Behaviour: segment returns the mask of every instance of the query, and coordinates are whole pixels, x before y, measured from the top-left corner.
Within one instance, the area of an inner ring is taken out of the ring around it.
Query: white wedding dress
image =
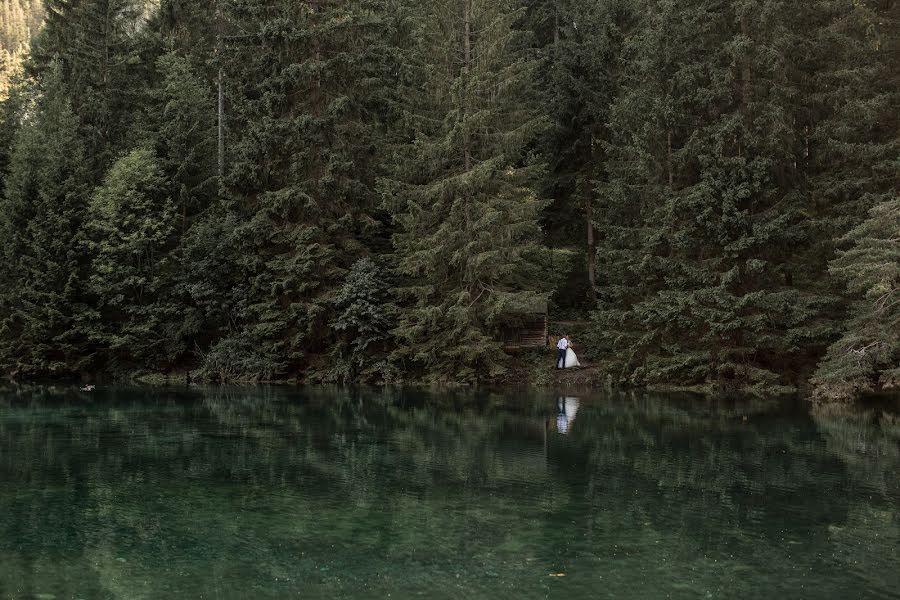
[[[565,360],[564,368],[568,368],[579,367],[581,366],[574,352],[571,347],[567,349]]]

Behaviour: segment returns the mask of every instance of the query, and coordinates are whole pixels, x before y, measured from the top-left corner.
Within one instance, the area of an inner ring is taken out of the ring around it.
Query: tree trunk
[[[224,123],[224,77],[223,68],[220,67],[218,73],[218,79],[217,83],[218,87],[218,146],[217,150],[218,166],[218,175],[221,187],[224,180],[224,148],[225,144]]]
[[[463,111],[464,143],[464,153],[465,169],[467,173],[471,170],[471,158],[470,137],[467,123],[469,110],[468,103],[468,84],[471,65],[471,18],[472,0],[463,0],[464,6],[464,73],[465,77],[463,102],[466,104]]]
[[[217,158],[219,185],[220,190],[224,187],[224,165],[225,161],[224,156],[225,139],[224,126],[224,86],[223,49],[222,15],[221,0],[217,0],[216,5],[216,31],[217,35],[216,48],[216,57],[219,63],[217,82],[218,94],[217,123],[217,134],[218,138],[217,151]]]
[[[470,112],[469,99],[469,86],[472,57],[471,38],[472,0],[463,0],[464,38],[463,93],[462,101],[463,105],[462,115],[463,120],[462,124],[464,131],[464,169],[467,174],[472,170],[471,141],[468,118]],[[471,232],[470,200],[468,190],[464,194],[465,210],[465,223],[467,235]],[[471,263],[467,260],[467,271]]]
[[[554,28],[553,51],[554,64],[558,66],[559,46],[560,37],[559,14],[559,9],[555,7],[554,16]]]
[[[318,70],[318,65],[321,60],[321,48],[319,47],[318,35],[313,38],[317,41],[314,42],[315,54],[315,60],[317,67],[318,73],[315,86],[316,90],[321,89],[321,70]],[[318,0],[310,0],[309,4],[312,14],[315,15],[318,13]],[[314,25],[319,21],[313,15]],[[316,95],[317,100],[321,100],[318,93]],[[320,113],[316,112],[317,116]]]
[[[589,285],[588,299],[591,305],[595,304],[596,298],[596,247],[593,220],[592,200],[593,192],[592,185],[589,183],[584,193],[585,201],[585,214],[587,237],[586,263]],[[591,134],[590,149],[590,164],[592,168],[594,164],[595,144],[595,139],[593,134]]]
[[[592,199],[590,194],[586,195],[585,210],[587,229],[587,260],[588,278],[590,286],[589,299],[592,304],[596,298],[596,247],[593,223],[592,204]]]
[[[667,162],[668,180],[669,188],[673,190],[674,184],[674,179],[672,161],[672,140],[673,136],[671,127],[667,131]]]
[[[752,115],[750,106],[752,95],[751,85],[752,71],[750,59],[746,53],[742,60],[741,75],[741,111],[744,117],[745,125],[748,133],[752,125]],[[749,40],[751,35],[749,22],[745,13],[740,19],[741,34]]]

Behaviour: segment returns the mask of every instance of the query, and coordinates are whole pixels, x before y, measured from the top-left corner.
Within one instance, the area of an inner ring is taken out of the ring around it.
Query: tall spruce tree
[[[407,366],[433,379],[450,378],[469,380],[502,373],[504,356],[495,334],[504,320],[517,318],[545,299],[547,253],[542,246],[538,218],[545,203],[537,197],[534,187],[542,168],[529,146],[547,123],[535,107],[536,60],[530,55],[528,35],[514,27],[523,10],[516,1],[443,0],[421,7],[409,62],[414,68],[406,95],[410,128],[409,141],[395,156],[398,176],[386,187],[385,202],[392,208],[400,230],[395,237],[396,269],[405,282],[398,291],[405,302],[395,333],[401,341],[397,356]]]
[[[615,335],[615,349],[629,354],[621,375],[630,382],[774,386],[791,382],[785,374],[809,364],[808,349],[823,343],[826,329],[820,322],[827,299],[791,285],[794,249],[807,243],[798,225],[802,220],[802,178],[798,170],[801,143],[795,124],[797,91],[792,50],[797,13],[790,2],[748,0],[724,5],[703,0],[678,3],[662,0],[652,3],[640,33],[630,39],[625,88],[614,108],[610,182],[599,187],[608,204],[602,215],[604,242],[601,253],[607,298],[599,314],[602,330]]]
[[[817,243],[810,246],[815,274],[821,272],[833,256],[835,243],[866,218],[869,210],[877,204],[893,197],[900,180],[896,166],[900,145],[900,68],[896,59],[900,46],[900,6],[895,2],[840,0],[823,0],[813,4],[801,14],[809,24],[800,51],[802,58],[805,112],[801,123],[803,138],[802,161],[809,180],[807,210]]]
[[[4,99],[9,95],[15,75],[19,72],[28,52],[32,37],[38,32],[44,17],[44,8],[42,0],[6,0],[0,4],[0,99]]]
[[[821,266],[839,250],[829,267],[833,278],[820,278],[819,285],[838,289],[846,284],[846,311],[836,312],[834,322],[840,333],[822,361],[813,380],[819,397],[845,400],[864,392],[898,385],[900,363],[897,316],[898,220],[897,196],[900,192],[900,67],[896,59],[900,46],[900,4],[893,2],[829,0],[815,6],[819,20],[811,41],[807,68],[811,88],[806,163],[810,175],[809,212],[819,243],[813,248],[815,264]]]
[[[858,299],[851,308],[851,317],[841,338],[831,346],[814,379],[817,395],[822,398],[844,400],[853,398],[863,392],[900,387],[900,196],[879,204],[871,210],[869,218],[842,239],[849,245],[832,264],[832,273],[846,283],[850,292],[856,294]]]
[[[369,215],[376,204],[374,167],[379,159],[377,134],[380,117],[373,112],[373,101],[384,82],[380,52],[383,48],[379,2],[350,3],[324,0],[306,3],[279,0],[264,5],[244,0],[231,3],[228,19],[241,33],[223,49],[234,68],[227,73],[230,112],[227,181],[230,211],[237,225],[229,239],[237,268],[231,333],[221,343],[230,348],[230,336],[249,341],[267,363],[266,373],[244,373],[244,377],[292,374],[312,364],[308,356],[326,352],[321,340],[327,340],[331,293],[340,284],[342,272],[367,250],[359,241],[369,236],[373,222]]]
[[[553,201],[541,218],[552,246],[576,249],[579,260],[565,284],[555,291],[554,301],[562,308],[593,307],[596,291],[596,234],[593,217],[599,203],[594,182],[605,179],[605,148],[603,143],[609,136],[610,108],[618,92],[621,55],[624,38],[634,25],[637,1],[633,0],[615,0],[601,3],[578,0],[538,0],[530,3],[528,25],[535,33],[543,52],[541,86],[541,101],[547,108],[553,124],[542,141],[550,164],[542,187],[544,195]]]
[[[174,293],[182,310],[167,327],[170,337],[168,342],[173,364],[189,363],[195,347],[205,348],[220,335],[229,307],[225,300],[229,293],[231,263],[223,260],[227,255],[226,213],[218,193],[220,185],[218,174],[216,101],[211,77],[203,79],[203,67],[195,68],[190,59],[170,51],[157,62],[163,79],[157,93],[158,111],[151,121],[159,163],[171,185],[172,195],[178,209],[177,244],[172,257],[180,264],[174,273]]]
[[[78,133],[78,121],[69,100],[70,91],[63,81],[61,66],[51,68],[33,89],[31,101],[16,115],[20,122],[13,146],[0,214],[0,236],[3,240],[0,261],[0,297],[0,363],[5,371],[23,376],[56,376],[73,374],[86,366],[92,355],[88,342],[78,333],[87,310],[83,303],[87,264],[80,250],[84,234],[83,224],[88,192],[85,168],[86,152]]]
[[[178,352],[173,352],[171,324],[182,318],[182,308],[173,301],[173,243],[176,238],[177,209],[170,193],[171,188],[155,155],[151,150],[139,149],[125,155],[113,164],[101,186],[93,193],[88,210],[86,250],[93,258],[89,283],[95,299],[96,320],[88,331],[95,347],[100,349],[100,358],[105,369],[119,373],[134,368],[163,369]]]
[[[900,185],[900,65],[896,59],[900,46],[900,4],[893,2],[830,0],[817,3],[809,20],[815,24],[806,52],[809,95],[804,160],[810,183],[807,207],[809,228],[814,232],[816,243],[810,247],[807,272],[815,274],[822,272],[839,247],[841,255],[831,262],[830,271],[835,277],[813,277],[808,284],[828,288],[846,297],[842,309],[832,314],[837,340],[828,351],[813,380],[821,397],[844,398],[896,381],[896,343],[891,326],[890,289],[897,257],[891,258],[892,215]]]
[[[151,129],[161,166],[170,178],[176,190],[181,222],[182,233],[187,230],[190,220],[210,206],[217,196],[218,187],[216,147],[216,125],[215,100],[211,83],[203,81],[187,59],[168,52],[158,60],[158,67],[161,77],[161,85],[156,91],[154,100],[159,108],[151,122]]]
[[[148,19],[146,0],[46,0],[47,12],[45,25],[35,40],[29,65],[29,73],[39,78],[53,63],[61,64],[62,77],[68,88],[73,109],[79,120],[78,130],[86,145],[87,157],[94,181],[99,184],[105,171],[120,153],[134,147],[143,133],[143,127],[135,127],[135,122],[143,113],[150,98],[148,88],[155,80],[155,50]]]
[[[609,174],[606,185],[598,184],[599,208],[596,219],[601,241],[598,248],[599,284],[602,298],[593,343],[610,349],[618,379],[629,381],[654,345],[655,328],[641,321],[634,309],[644,299],[662,291],[667,282],[652,269],[649,246],[661,225],[657,212],[669,193],[668,181],[674,182],[676,160],[680,157],[678,149],[670,145],[670,133],[677,122],[685,126],[691,123],[690,111],[681,98],[697,90],[702,69],[690,64],[692,56],[709,57],[711,42],[693,28],[702,22],[702,7],[693,6],[689,16],[672,3],[649,2],[636,32],[626,44],[619,78],[621,89],[611,108],[610,131],[603,144],[608,157],[606,169]],[[684,65],[684,74],[678,77],[679,65]]]

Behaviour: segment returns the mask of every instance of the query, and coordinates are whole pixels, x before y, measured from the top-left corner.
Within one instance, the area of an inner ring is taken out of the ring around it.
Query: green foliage
[[[45,23],[35,40],[27,70],[32,76],[43,77],[50,64],[58,64],[74,110],[79,117],[78,130],[87,151],[86,159],[95,184],[99,184],[105,171],[121,152],[131,149],[140,143],[141,127],[136,127],[148,99],[148,86],[155,81],[155,51],[152,46],[145,0],[46,0],[47,10]]]
[[[262,355],[254,345],[247,340],[237,336],[230,336],[220,340],[207,352],[201,353],[200,367],[191,374],[194,378],[203,381],[211,381],[221,383],[235,383],[262,382],[271,381],[285,372],[286,365],[274,361],[269,357]]]
[[[823,268],[844,235],[866,218],[868,210],[877,204],[893,197],[898,186],[897,157],[900,153],[900,74],[895,58],[900,48],[900,11],[896,4],[873,1],[821,0],[802,14],[811,24],[811,38],[803,50],[804,84],[810,91],[802,117],[804,130],[804,161],[809,172],[809,201],[807,211],[810,225],[818,235],[816,242],[810,249],[817,266]]]
[[[181,240],[178,270],[175,274],[175,291],[181,310],[172,333],[186,350],[195,353],[198,348],[202,352],[222,338],[233,335],[244,312],[245,298],[243,289],[237,285],[237,253],[233,244],[233,234],[236,224],[232,216],[222,216],[220,208],[214,205],[195,221]],[[189,361],[188,356],[181,359]]]
[[[788,2],[745,2],[727,6],[698,0],[686,3],[654,2],[639,32],[627,41],[623,90],[613,105],[607,183],[600,182],[597,189],[606,201],[599,226],[604,241],[600,250],[602,302],[597,325],[612,336],[615,351],[625,355],[619,376],[630,383],[672,383],[760,386],[788,385],[807,369],[834,329],[829,320],[834,300],[830,291],[817,284],[814,267],[804,260],[822,232],[807,224],[804,209],[806,171],[804,129],[797,124],[810,112],[798,90],[804,85],[802,57],[794,49],[810,42],[798,36],[803,16]],[[818,31],[804,31],[813,41]]]
[[[817,387],[817,394],[820,398],[845,400],[861,393],[900,386],[900,198],[895,198],[873,208],[868,219],[845,236],[843,240],[850,247],[840,252],[838,258],[832,262],[831,271],[837,278],[846,282],[848,290],[858,298],[851,309],[851,317],[841,338],[830,347],[813,380]]]
[[[547,297],[541,282],[550,257],[540,244],[539,215],[546,203],[538,199],[534,186],[542,168],[529,147],[546,123],[536,108],[532,82],[538,63],[529,57],[527,36],[512,27],[523,11],[515,2],[471,3],[449,0],[422,9],[410,60],[417,68],[410,76],[405,112],[409,117],[407,143],[397,150],[395,177],[385,185],[385,199],[400,229],[395,237],[396,269],[402,280],[398,290],[403,306],[395,332],[400,344],[395,356],[405,368],[422,371],[427,378],[469,380],[501,374],[505,356],[495,340],[498,327],[506,320],[519,316]],[[470,31],[482,32],[466,41],[458,11],[470,5]]]
[[[85,149],[77,135],[78,120],[72,109],[59,69],[54,69],[32,90],[31,101],[13,116],[21,120],[13,144],[0,215],[0,237],[3,241],[0,258],[0,320],[0,362],[5,370],[23,376],[64,375],[80,368],[90,359],[90,352],[77,332],[85,310],[83,303],[87,263],[78,251],[84,236],[83,220],[88,195],[85,180]]]
[[[371,59],[377,58],[379,44],[378,17],[367,2],[349,8],[341,3],[322,2],[313,6],[280,0],[260,14],[256,2],[237,2],[232,5],[233,19],[248,32],[244,45],[229,49],[240,70],[232,77],[255,84],[233,90],[233,127],[237,129],[228,176],[228,207],[238,225],[233,234],[240,288],[245,299],[238,326],[261,354],[295,372],[303,370],[306,354],[324,351],[322,340],[328,339],[332,295],[340,283],[343,272],[366,250],[357,240],[366,236],[373,222],[369,214],[375,205],[374,170],[378,116],[371,111],[382,82],[378,77],[383,66]]]
[[[21,68],[33,36],[37,33],[44,18],[44,7],[43,0],[5,0],[0,6],[0,99],[6,99],[11,91],[14,79]]]
[[[553,246],[577,250],[582,260],[561,271],[568,277],[555,291],[554,302],[561,308],[583,312],[594,305],[596,294],[587,275],[595,248],[586,247],[585,233],[593,212],[598,209],[600,198],[594,189],[596,181],[606,178],[603,166],[606,159],[603,141],[609,139],[610,109],[621,85],[620,69],[624,38],[634,25],[636,8],[631,0],[618,0],[592,3],[575,0],[538,0],[534,2],[527,17],[543,50],[543,58],[537,83],[540,87],[542,103],[551,117],[553,126],[547,130],[541,143],[548,160],[548,174],[542,179],[543,195],[553,200],[541,216],[547,243]]]
[[[328,378],[343,381],[355,381],[374,378],[381,380],[391,377],[386,371],[386,358],[391,338],[390,334],[397,312],[389,294],[389,286],[377,264],[370,257],[358,261],[351,267],[342,286],[338,289],[332,301],[337,312],[330,326],[338,337],[331,353],[333,363]]]
[[[169,193],[169,185],[153,152],[146,149],[137,149],[113,163],[103,183],[95,192],[89,205],[86,226],[88,234],[87,250],[93,258],[89,288],[95,297],[96,321],[91,328],[90,339],[96,347],[102,348],[101,362],[116,371],[123,366],[157,368],[174,354],[166,326],[178,316],[179,308],[171,296],[173,259],[170,255],[175,229],[175,204]]]
[[[5,0],[0,8],[0,121],[0,236],[0,369],[19,376],[196,369],[197,376],[225,381],[278,379],[474,381],[501,377],[509,364],[496,338],[549,299],[555,319],[582,320],[587,306],[594,307],[593,324],[580,337],[584,355],[599,362],[619,384],[780,388],[813,379],[823,397],[842,397],[897,384],[895,220],[900,148],[900,4],[878,0],[743,0],[726,4],[709,0],[448,0],[295,1],[63,0]],[[6,83],[41,18],[22,77]]]
[[[177,194],[176,199],[181,214],[182,230],[186,229],[189,219],[206,209],[212,202],[216,195],[218,180],[216,176],[216,145],[215,114],[210,108],[214,103],[211,86],[203,81],[187,59],[170,52],[162,57],[156,63],[162,79],[156,98],[157,105],[162,108],[154,116],[152,126],[153,136],[162,167],[171,179]]]

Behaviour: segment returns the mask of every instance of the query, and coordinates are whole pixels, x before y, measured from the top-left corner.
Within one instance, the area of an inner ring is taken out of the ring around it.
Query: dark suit
[[[558,348],[556,367],[558,369],[565,367],[565,362],[567,351],[567,347],[566,349]]]

